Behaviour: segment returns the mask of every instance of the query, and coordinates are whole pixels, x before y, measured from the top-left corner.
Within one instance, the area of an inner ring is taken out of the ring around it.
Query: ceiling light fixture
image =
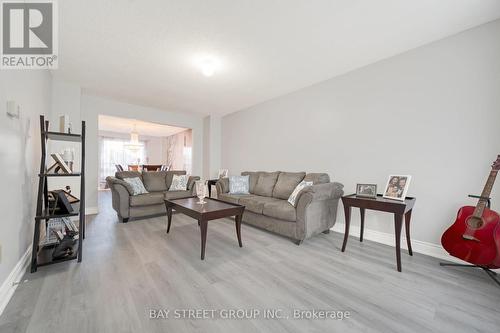
[[[218,69],[220,69],[220,63],[216,58],[212,57],[204,57],[196,61],[197,65],[197,66],[201,71],[201,72],[204,76],[209,77],[213,76]]]
[[[139,151],[141,147],[141,145],[139,142],[139,134],[136,129],[136,125],[134,124],[132,132],[130,134],[130,141],[129,143],[124,145],[126,149],[135,152]]]

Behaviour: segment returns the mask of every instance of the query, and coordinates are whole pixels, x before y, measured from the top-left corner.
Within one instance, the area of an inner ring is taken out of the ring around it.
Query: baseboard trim
[[[451,256],[439,245],[427,242],[412,239],[411,242],[413,252],[419,253],[452,262],[461,263],[465,262]],[[364,233],[364,239],[395,247],[395,239],[394,234],[368,229],[365,226]],[[351,225],[349,234],[350,236],[359,237],[360,233],[360,227]],[[343,223],[337,223],[331,230],[344,234],[345,226]],[[402,235],[401,238],[401,248],[407,250],[406,237]]]
[[[26,270],[30,261],[31,247],[30,245],[24,254],[20,259],[11,272],[7,278],[3,283],[0,288],[0,315],[2,314],[14,293]]]
[[[88,215],[95,215],[99,213],[99,211],[98,207],[86,207],[85,210],[85,214]]]

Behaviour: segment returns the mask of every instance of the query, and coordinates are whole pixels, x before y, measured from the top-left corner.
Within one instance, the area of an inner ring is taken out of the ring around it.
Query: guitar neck
[[[474,216],[475,216],[480,218],[482,215],[487,205],[488,200],[486,199],[490,197],[490,196],[498,171],[496,170],[492,170],[489,176],[481,194],[481,198],[479,200],[474,212]]]

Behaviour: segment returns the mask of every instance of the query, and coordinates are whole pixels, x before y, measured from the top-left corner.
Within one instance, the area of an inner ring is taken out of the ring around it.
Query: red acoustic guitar
[[[500,268],[500,217],[498,213],[488,208],[487,203],[489,197],[498,172],[500,169],[500,155],[498,155],[497,160],[493,163],[491,171],[478,203],[476,207],[470,206],[464,206],[458,212],[456,220],[453,225],[446,230],[441,239],[442,246],[453,256],[475,265],[491,268]]]

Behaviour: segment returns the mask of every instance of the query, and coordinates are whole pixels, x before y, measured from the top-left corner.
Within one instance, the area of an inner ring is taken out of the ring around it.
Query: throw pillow
[[[124,178],[123,181],[124,181],[130,185],[133,191],[132,195],[136,195],[149,193],[144,186],[144,185],[141,179],[137,177],[132,177],[134,178]]]
[[[186,175],[178,175],[174,174],[172,180],[172,182],[170,186],[169,191],[185,191],[187,190],[188,176]]]
[[[302,189],[308,186],[312,186],[313,184],[313,182],[303,181],[301,181],[296,187],[288,199],[288,201],[292,206],[296,207],[298,194],[300,193]]]
[[[249,177],[248,175],[246,176],[230,176],[229,179],[229,193],[232,194],[249,194]]]

